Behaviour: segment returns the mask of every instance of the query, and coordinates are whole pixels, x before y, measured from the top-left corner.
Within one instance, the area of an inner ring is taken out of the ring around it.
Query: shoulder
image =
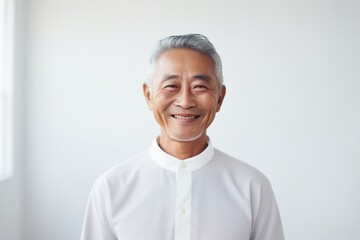
[[[149,161],[149,151],[147,150],[135,156],[121,162],[117,164],[99,176],[96,180],[93,186],[95,188],[102,188],[106,187],[107,188],[113,185],[118,185],[124,182],[126,182],[135,177],[139,172],[143,171],[151,165],[152,161]]]
[[[239,181],[253,185],[253,184],[258,185],[258,184],[263,185],[270,185],[268,178],[259,170],[253,166],[241,160],[227,154],[217,149],[215,149],[214,153],[214,157],[212,163],[213,167],[218,171],[223,173],[234,179],[238,179]]]

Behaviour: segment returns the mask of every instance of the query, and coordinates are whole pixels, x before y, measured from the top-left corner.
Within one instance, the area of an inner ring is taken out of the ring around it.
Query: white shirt
[[[161,150],[155,140],[149,150],[127,161],[120,163],[101,176],[95,183],[92,189],[87,207],[81,239],[86,240],[212,240],[283,240],[284,236],[277,205],[270,183],[264,175],[254,168],[213,148],[210,142],[205,150],[197,156],[184,160],[177,159]]]

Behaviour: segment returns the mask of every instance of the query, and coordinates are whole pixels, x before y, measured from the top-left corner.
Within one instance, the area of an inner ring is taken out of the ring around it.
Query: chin
[[[204,133],[200,133],[200,134],[193,136],[180,136],[169,134],[170,138],[176,141],[183,142],[189,142],[194,141],[200,138],[203,134]]]

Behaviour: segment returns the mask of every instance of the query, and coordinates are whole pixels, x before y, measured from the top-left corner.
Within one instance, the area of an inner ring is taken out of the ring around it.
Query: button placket
[[[180,163],[176,173],[177,187],[176,209],[175,220],[175,240],[190,240],[191,226],[191,183],[192,185],[191,176],[191,172],[186,163]]]

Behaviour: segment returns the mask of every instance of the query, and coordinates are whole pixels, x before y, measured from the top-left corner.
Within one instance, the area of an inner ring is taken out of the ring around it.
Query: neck
[[[199,154],[206,149],[207,145],[207,138],[206,134],[203,134],[202,136],[195,140],[191,141],[180,141],[172,139],[167,136],[162,135],[157,139],[158,143],[162,150],[169,154],[178,159],[183,160],[190,158]]]

